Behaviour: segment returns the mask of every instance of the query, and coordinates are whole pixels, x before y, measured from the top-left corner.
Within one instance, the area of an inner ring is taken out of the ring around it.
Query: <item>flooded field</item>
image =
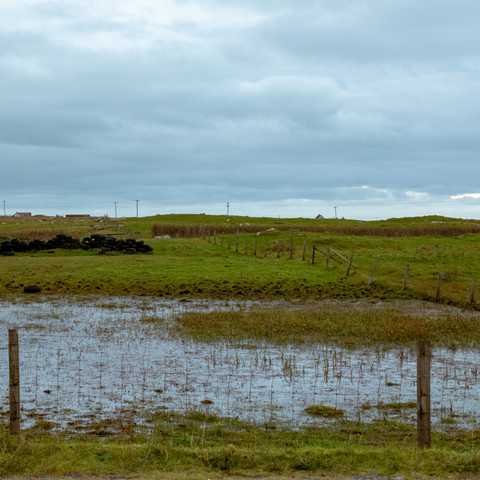
[[[76,430],[93,421],[128,416],[138,424],[148,425],[152,413],[165,410],[180,412],[195,410],[261,423],[276,423],[293,427],[331,421],[308,415],[304,409],[315,404],[327,405],[344,411],[347,419],[365,421],[386,418],[413,422],[415,418],[416,382],[416,353],[409,348],[379,349],[346,349],[330,345],[292,345],[282,346],[251,342],[227,343],[199,343],[179,337],[175,330],[175,317],[185,312],[219,309],[249,308],[259,303],[232,303],[208,301],[182,302],[171,300],[103,299],[98,301],[18,303],[0,302],[0,322],[4,333],[0,345],[0,390],[3,415],[7,411],[8,375],[7,329],[16,326],[20,334],[22,403],[25,425],[33,425],[39,418],[54,422],[57,428]],[[472,427],[480,420],[480,381],[479,374],[480,350],[461,350],[435,349],[433,353],[432,380],[433,421],[437,429],[447,426]]]

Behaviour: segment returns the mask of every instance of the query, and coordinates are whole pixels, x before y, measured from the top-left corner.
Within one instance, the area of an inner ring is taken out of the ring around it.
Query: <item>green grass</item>
[[[344,416],[344,411],[330,406],[324,405],[312,405],[304,409],[306,413],[311,416],[327,418],[336,418]]]
[[[477,346],[480,342],[480,316],[456,316],[417,317],[400,313],[394,310],[379,310],[351,308],[336,308],[321,306],[317,308],[293,309],[267,309],[248,311],[204,312],[183,314],[177,321],[177,327],[180,334],[201,341],[218,341],[237,342],[241,340],[264,341],[281,344],[290,343],[332,343],[348,347],[379,345],[409,345],[418,340],[431,341],[434,345],[451,347],[466,346]]]
[[[416,409],[417,405],[416,402],[390,402],[392,403],[387,403],[378,405],[378,409],[382,410],[397,411],[405,410],[410,409]]]
[[[434,298],[440,272],[442,276],[441,301],[466,305],[472,279],[480,279],[480,235],[457,233],[475,227],[474,222],[434,217],[389,220],[380,222],[234,217],[195,215],[172,215],[110,221],[48,219],[0,220],[0,238],[45,238],[61,232],[77,236],[99,233],[147,239],[155,249],[153,255],[96,255],[91,252],[69,251],[0,257],[0,296],[22,293],[24,285],[39,284],[46,294],[77,295],[140,295],[189,297],[292,299],[345,298]],[[51,425],[44,424],[16,439],[0,429],[0,476],[11,475],[164,475],[169,479],[183,471],[190,478],[236,473],[249,475],[306,472],[342,475],[377,473],[471,478],[480,473],[480,431],[434,434],[434,448],[422,453],[415,448],[415,429],[395,423],[380,423],[367,426],[338,421],[335,427],[285,431],[270,426],[262,428],[195,412],[185,417],[158,414],[156,430],[151,434],[134,434],[132,428],[120,436],[62,435],[46,431]],[[438,345],[465,346],[480,342],[480,321],[473,317],[416,318],[393,312],[285,310],[184,316],[178,323],[182,334],[203,340],[294,342],[331,342],[346,346],[408,344],[422,337]],[[202,238],[159,240],[151,239],[153,225],[160,222],[175,224],[239,225],[245,223],[277,229],[265,235],[244,234],[220,236],[215,245]],[[346,261],[330,259],[328,269],[322,253],[331,249],[348,258],[353,252],[353,268],[346,279]],[[411,266],[407,289],[403,288],[405,265]],[[435,235],[437,221],[452,229]],[[316,265],[311,264],[312,245],[318,248]],[[97,424],[97,434],[106,428],[104,424]],[[330,229],[322,232],[313,232],[318,227]],[[145,321],[156,322],[155,317],[145,317]],[[301,259],[305,243],[306,259]],[[252,255],[256,241],[257,256]],[[292,259],[288,250],[293,245]]]
[[[392,422],[379,422],[368,426],[339,421],[335,427],[309,428],[298,431],[287,431],[251,425],[195,412],[184,417],[167,414],[158,415],[156,428],[152,434],[127,434],[105,437],[84,434],[72,436],[34,431],[24,433],[20,438],[12,438],[2,429],[0,433],[0,476],[61,476],[74,474],[96,476],[125,475],[146,476],[157,475],[171,478],[180,472],[191,472],[194,478],[229,474],[248,475],[291,475],[295,473],[336,475],[379,474],[383,475],[430,476],[437,478],[471,478],[480,473],[480,432],[434,433],[433,448],[425,452],[415,448],[415,430],[411,427]]]
[[[339,297],[406,298],[435,299],[439,273],[442,279],[441,301],[467,304],[473,279],[480,279],[480,234],[408,236],[413,227],[426,232],[438,222],[447,227],[476,226],[474,222],[435,217],[390,220],[381,222],[363,222],[344,220],[283,219],[194,215],[166,215],[156,217],[110,220],[100,223],[93,220],[29,219],[0,221],[0,237],[42,237],[61,232],[81,236],[96,232],[147,239],[154,248],[154,254],[146,256],[101,256],[78,251],[59,251],[54,254],[43,253],[0,258],[0,294],[20,293],[24,284],[39,283],[46,293],[67,294],[163,295],[194,297],[307,298]],[[207,224],[214,225],[247,224],[282,228],[265,235],[225,235],[217,238],[217,245],[200,238],[163,240],[151,240],[152,225],[162,222],[181,225]],[[302,231],[322,226],[335,228],[394,229],[407,236],[391,237],[364,234],[316,233]],[[330,249],[348,258],[353,253],[353,267],[346,281],[347,264],[337,256],[327,264],[324,254]],[[316,265],[311,265],[312,245],[318,246]],[[407,264],[410,268],[406,290],[402,289]],[[306,259],[302,260],[304,243],[306,247]],[[253,256],[255,242],[257,246],[257,257]],[[293,246],[292,259],[289,252],[291,241]],[[236,254],[237,241],[240,249]]]

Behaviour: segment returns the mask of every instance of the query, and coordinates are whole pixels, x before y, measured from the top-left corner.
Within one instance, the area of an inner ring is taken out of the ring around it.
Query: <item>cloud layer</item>
[[[0,191],[12,210],[111,212],[114,199],[124,206],[125,215],[132,212],[134,199],[140,199],[145,213],[176,210],[223,212],[225,202],[230,199],[236,213],[283,215],[331,214],[334,205],[341,205],[345,215],[362,218],[430,213],[477,216],[478,196],[463,193],[479,191],[480,39],[477,23],[480,4],[471,0],[420,2],[411,0],[265,1],[237,0],[142,0],[119,2],[112,0],[3,0],[0,4],[0,88],[2,93],[0,115]]]

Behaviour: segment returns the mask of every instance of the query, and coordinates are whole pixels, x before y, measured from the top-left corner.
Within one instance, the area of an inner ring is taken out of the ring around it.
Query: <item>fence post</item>
[[[441,298],[441,293],[442,279],[442,275],[440,271],[438,274],[437,286],[436,289],[435,300],[437,303],[440,302]]]
[[[372,285],[376,283],[377,272],[378,268],[378,259],[374,259],[373,263],[372,263],[370,272],[368,278],[368,282],[367,280],[368,285]]]
[[[349,262],[348,264],[346,273],[346,277],[349,277],[350,275],[353,264],[353,257],[354,257],[353,253],[352,253],[349,258]]]
[[[302,257],[302,261],[305,261],[306,257],[307,246],[307,242],[305,239],[303,245]]]
[[[408,287],[408,282],[410,275],[410,266],[411,265],[407,264],[404,271],[403,280],[403,290],[406,290]]]
[[[235,253],[238,254],[239,252],[239,240],[237,236],[235,246]]]
[[[289,246],[289,258],[290,260],[293,259],[293,236],[290,237]]]
[[[316,245],[313,245],[312,250],[312,258],[311,262],[313,266],[315,264],[316,250],[317,249]]]
[[[476,282],[475,280],[472,280],[471,289],[470,287],[469,301],[470,305],[474,306],[476,302],[476,291],[477,287]]]
[[[257,255],[257,237],[255,236],[254,238],[253,253],[256,258]]]
[[[10,434],[17,435],[20,433],[20,376],[19,348],[18,332],[15,328],[8,331],[9,337],[8,349],[9,351],[9,414],[10,419],[9,426]]]
[[[326,270],[329,270],[330,266],[330,258],[331,254],[330,247],[327,248],[326,257]]]
[[[417,440],[419,448],[427,448],[431,447],[431,393],[430,389],[431,377],[431,369],[432,355],[430,342],[419,340],[417,346]]]

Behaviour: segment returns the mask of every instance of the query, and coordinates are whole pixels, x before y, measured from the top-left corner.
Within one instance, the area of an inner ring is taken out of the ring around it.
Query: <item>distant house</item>
[[[32,213],[30,212],[16,212],[13,216],[13,217],[18,218],[27,218],[32,217]]]

